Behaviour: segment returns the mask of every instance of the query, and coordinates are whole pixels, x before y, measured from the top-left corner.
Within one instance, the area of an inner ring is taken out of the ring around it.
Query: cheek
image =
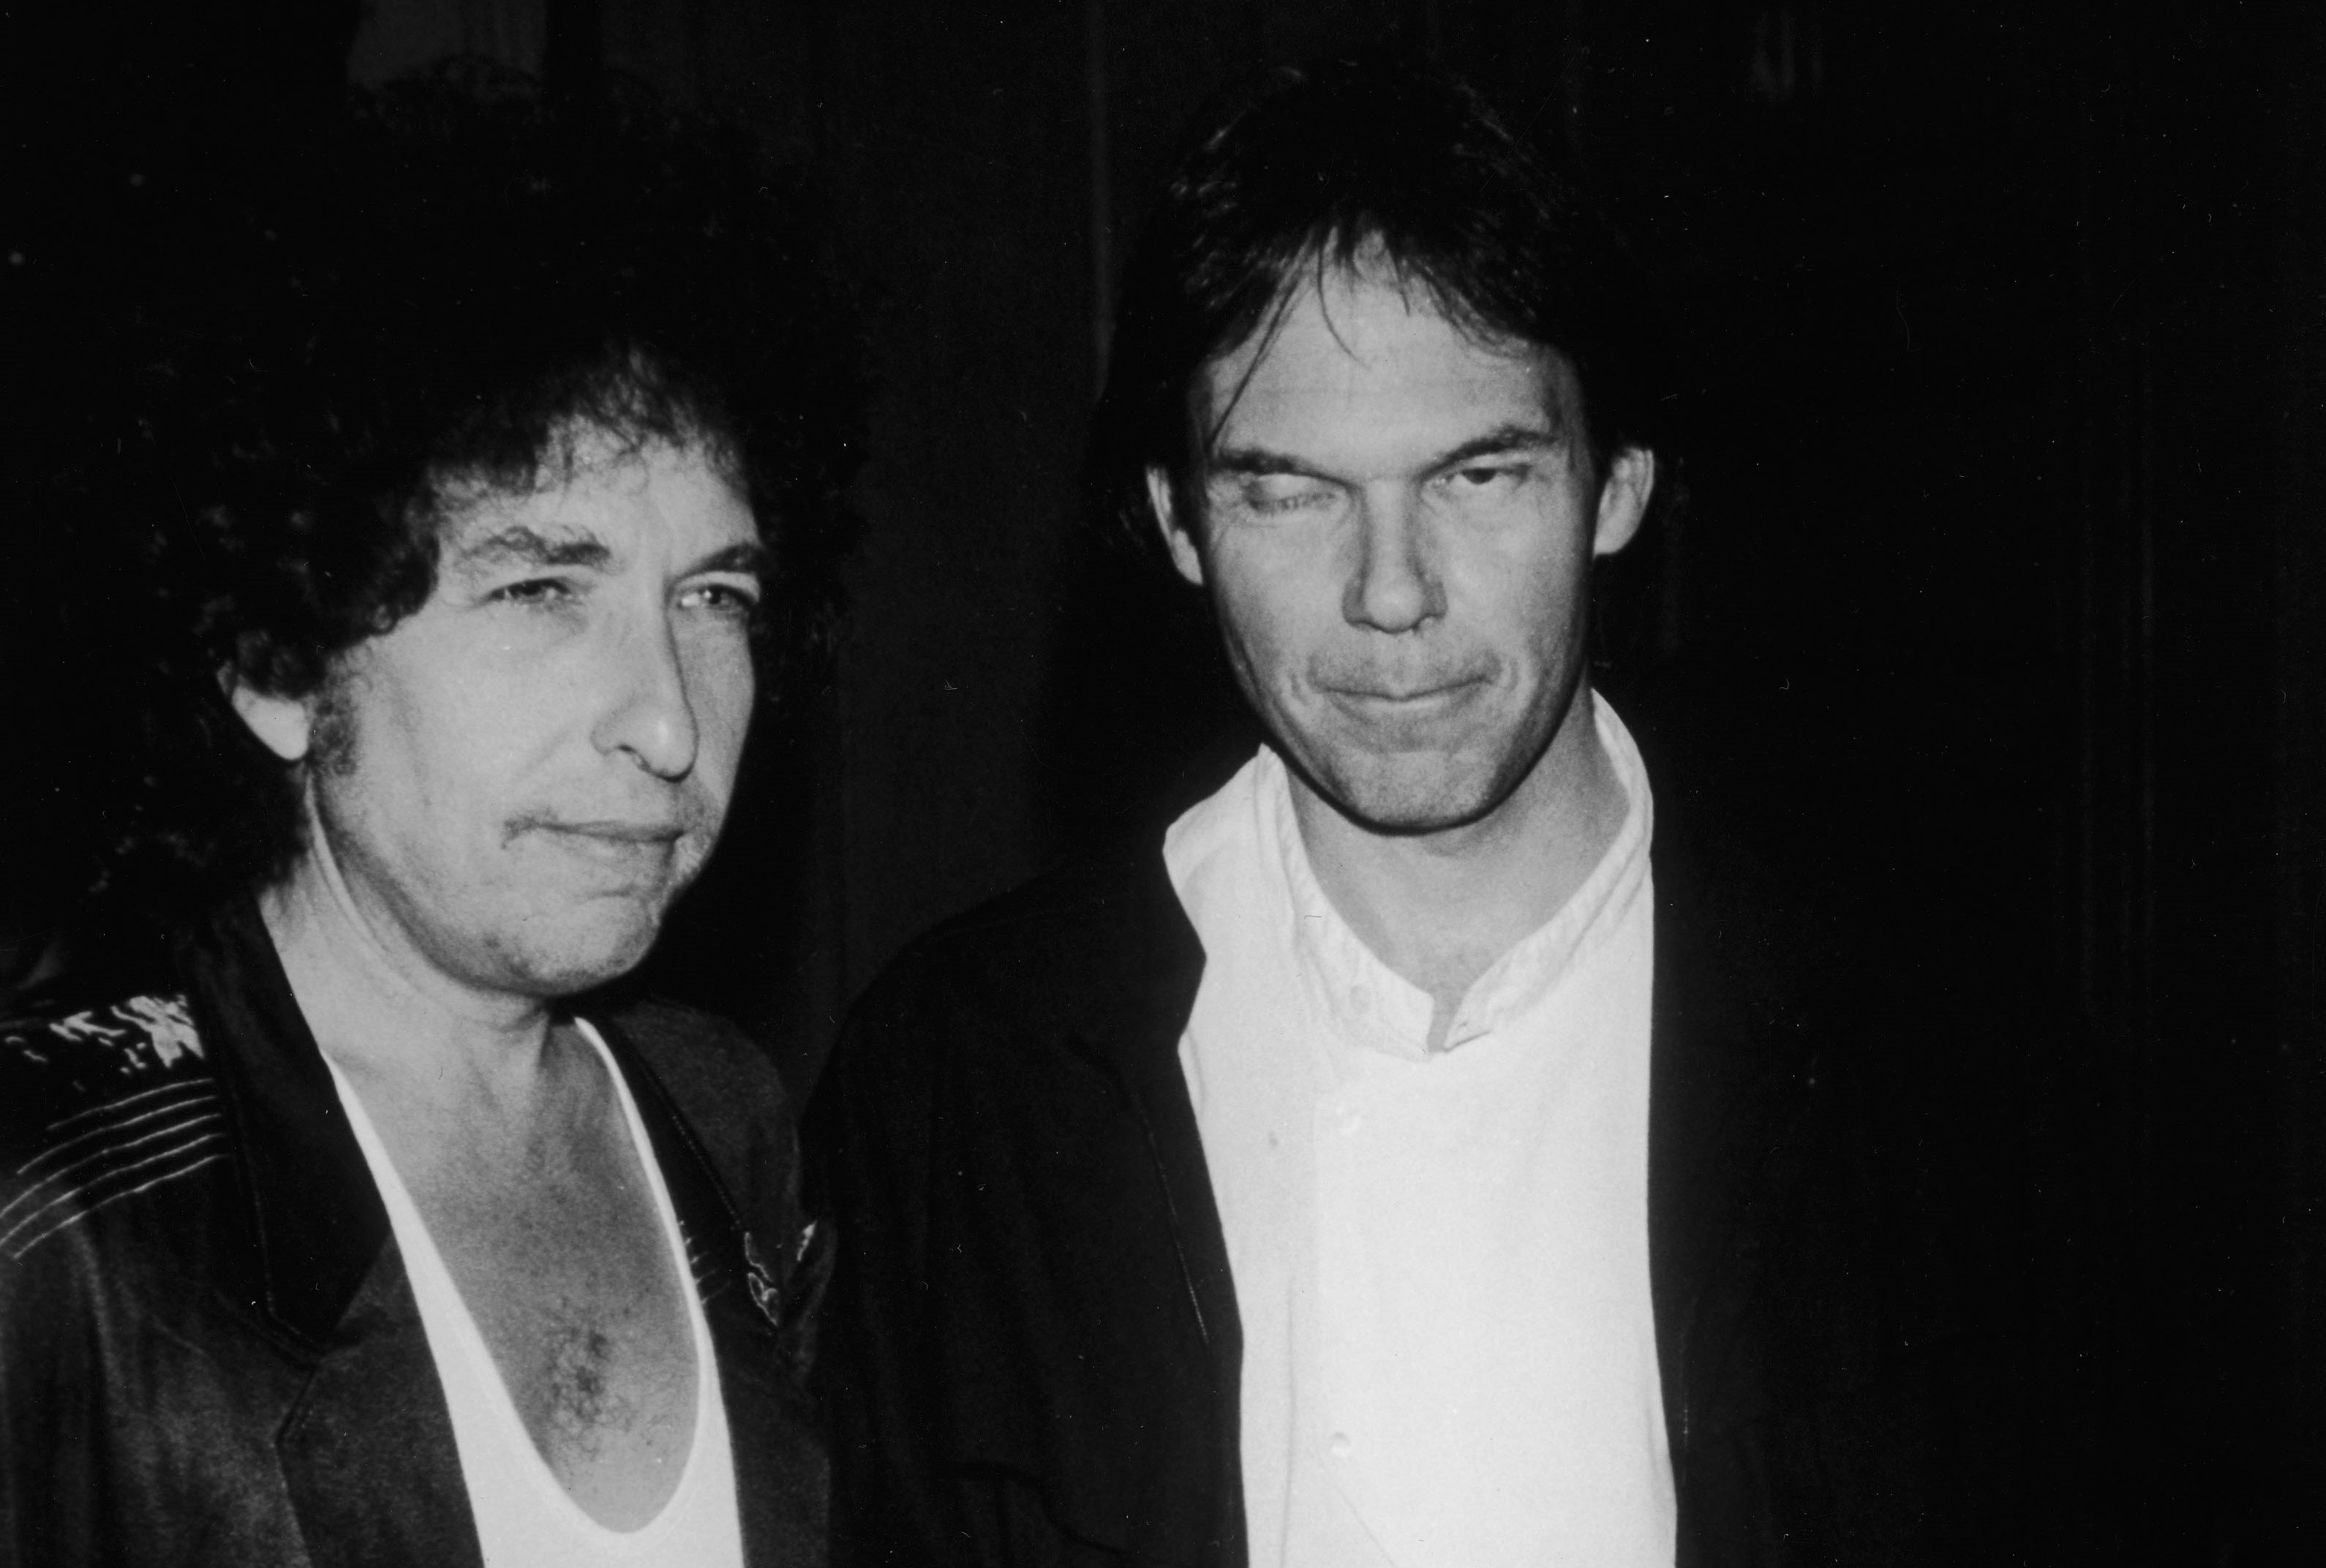
[[[748,642],[734,645],[708,647],[690,658],[686,677],[690,702],[695,716],[702,755],[699,769],[722,768],[730,779],[754,711],[758,677]]]
[[[1570,548],[1510,551],[1481,561],[1472,581],[1473,602],[1478,605],[1497,642],[1561,654],[1579,639],[1586,622],[1590,589],[1590,557],[1586,549]]]
[[[1250,678],[1266,686],[1298,673],[1304,662],[1340,622],[1337,590],[1323,563],[1296,559],[1274,559],[1253,551],[1237,558],[1214,558],[1214,608],[1232,654]]]
[[[521,784],[558,729],[560,715],[569,710],[568,693],[544,691],[538,682],[511,682],[488,671],[472,673],[467,680],[422,694],[395,710],[393,741],[410,776],[411,787],[429,804],[441,810],[440,822],[448,825],[473,819],[480,808],[501,808],[513,787]]]

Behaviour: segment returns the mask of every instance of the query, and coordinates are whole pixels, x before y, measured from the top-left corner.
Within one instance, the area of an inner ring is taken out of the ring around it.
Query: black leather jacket
[[[255,909],[231,908],[182,942],[160,984],[62,999],[0,1025],[0,1563],[33,1564],[477,1564],[480,1560],[445,1401],[385,1210]],[[730,1430],[747,1562],[813,1563],[823,1554],[827,1466],[802,1383],[824,1254],[798,1210],[792,1121],[781,1085],[755,1046],[727,1025],[678,1008],[648,1005],[595,1017],[635,1097],[694,1263]]]

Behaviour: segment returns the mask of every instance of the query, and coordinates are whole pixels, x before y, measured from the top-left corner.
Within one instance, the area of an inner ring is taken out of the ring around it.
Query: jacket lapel
[[[386,1244],[342,1319],[279,1439],[280,1463],[314,1568],[383,1568],[417,1563],[481,1568],[480,1550],[448,1410],[427,1339],[398,1249]]]
[[[1150,849],[1140,856],[1125,897],[1101,914],[1110,930],[1097,951],[1114,961],[1086,966],[1075,995],[1084,1020],[1078,1039],[1112,1068],[1145,1147],[1175,1255],[1182,1290],[1206,1360],[1202,1369],[1212,1431],[1190,1434],[1210,1456],[1215,1470],[1203,1493],[1222,1505],[1218,1515],[1176,1507],[1149,1510],[1134,1545],[1142,1556],[1168,1562],[1242,1565],[1246,1558],[1240,1452],[1242,1333],[1223,1228],[1177,1049],[1198,992],[1205,956],[1159,855]]]
[[[242,1256],[226,1271],[236,1303],[267,1323],[313,1370],[279,1426],[278,1456],[293,1508],[316,1568],[427,1562],[460,1567],[481,1562],[450,1418],[414,1297],[369,1171],[256,908],[246,902],[225,909],[191,940],[181,958],[201,1037],[220,1043],[214,1060],[241,1158],[247,1231]]]
[[[277,1449],[290,1498],[316,1568],[431,1563],[452,1568],[480,1564],[480,1553],[440,1378],[386,1214],[328,1072],[254,906],[230,906],[191,941],[183,963],[203,1039],[231,1043],[217,1053],[222,1090],[243,1153],[248,1235],[238,1298],[312,1360],[312,1373],[281,1425]],[[747,1563],[812,1562],[822,1554],[826,1469],[801,1382],[816,1302],[829,1269],[828,1247],[748,1235],[711,1164],[639,1051],[618,1027],[599,1025],[629,1087],[680,1224],[712,1345],[729,1428]]]
[[[1202,971],[1203,953],[1153,847],[1078,865],[972,916],[976,960],[946,979],[944,1008],[978,1030],[982,1049],[944,1052],[936,1062],[925,1262],[934,1359],[946,1369],[931,1436],[944,1462],[1023,1476],[1066,1534],[1136,1561],[1210,1565],[1244,1561],[1236,1424],[1241,1340],[1225,1248],[1177,1050]]]
[[[1164,1194],[1191,1308],[1222,1387],[1237,1388],[1241,1366],[1241,1335],[1224,1240],[1195,1114],[1178,1055],[1178,1044],[1194,1007],[1205,960],[1202,946],[1170,883],[1161,856],[1146,854],[1129,899],[1118,915],[1130,929],[1107,950],[1136,960],[1115,973],[1100,972],[1086,994],[1087,1019],[1083,1036],[1112,1067],[1128,1093]]]
[[[804,1385],[815,1310],[830,1271],[830,1240],[812,1228],[802,1237],[756,1237],[743,1224],[711,1161],[679,1114],[638,1044],[609,1022],[592,1020],[625,1075],[679,1223],[710,1336],[730,1437],[745,1561],[768,1566],[822,1560],[828,1466]]]
[[[320,1053],[301,1013],[255,905],[243,902],[222,912],[190,942],[185,963],[197,1024],[204,1038],[222,1042],[216,1062],[246,1177],[253,1307],[302,1344],[319,1349],[327,1343],[390,1238],[388,1220]]]

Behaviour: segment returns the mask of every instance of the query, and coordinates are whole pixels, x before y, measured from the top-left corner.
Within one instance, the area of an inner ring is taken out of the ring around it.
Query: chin
[[[1382,833],[1411,836],[1464,828],[1487,816],[1511,793],[1491,777],[1480,777],[1466,770],[1447,768],[1441,756],[1419,759],[1370,757],[1320,770],[1320,793],[1343,814],[1364,828]]]
[[[626,917],[570,919],[554,929],[529,928],[520,942],[502,945],[494,955],[505,987],[518,993],[547,999],[575,995],[614,981],[643,962],[659,935],[662,910],[631,913]]]

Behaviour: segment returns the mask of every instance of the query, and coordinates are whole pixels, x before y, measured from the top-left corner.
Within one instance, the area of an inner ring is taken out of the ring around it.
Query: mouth
[[[531,818],[514,823],[507,838],[512,842],[532,834],[568,853],[609,868],[639,868],[659,862],[666,862],[689,836],[690,824],[667,819],[591,819]]]
[[[1327,693],[1336,701],[1363,712],[1411,714],[1451,706],[1467,699],[1483,682],[1476,677],[1466,677],[1456,680],[1413,686],[1326,687]]]
[[[614,820],[574,821],[545,821],[526,824],[541,830],[616,845],[650,847],[673,843],[686,834],[686,823],[671,821],[632,821]]]

